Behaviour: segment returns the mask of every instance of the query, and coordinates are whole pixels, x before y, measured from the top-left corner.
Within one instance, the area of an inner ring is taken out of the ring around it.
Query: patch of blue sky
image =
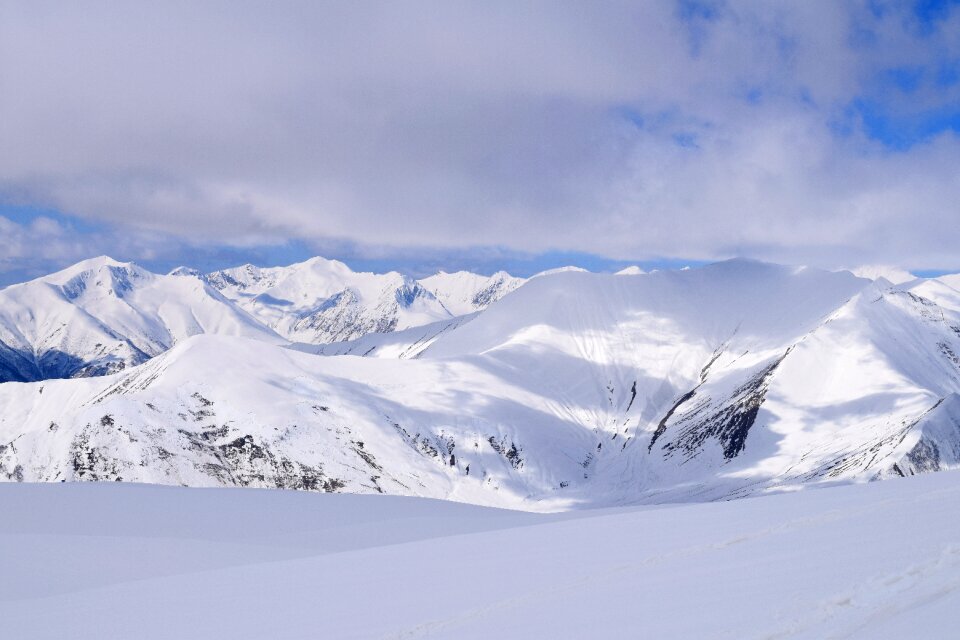
[[[672,135],[673,140],[676,145],[682,148],[689,149],[699,149],[700,147],[696,134],[689,132],[677,132]]]
[[[870,138],[878,141],[890,149],[900,151],[905,151],[920,143],[926,142],[938,135],[947,132],[960,133],[960,104],[949,104],[939,108],[925,110],[918,113],[897,113],[882,102],[874,100],[858,99],[851,106],[853,111],[860,120],[864,133]]]
[[[20,225],[26,225],[43,218],[52,220],[66,228],[71,229],[79,233],[95,233],[103,228],[100,224],[64,214],[57,210],[51,208],[23,205],[5,204],[0,200],[0,216]]]
[[[960,5],[960,0],[916,0],[913,5],[913,13],[918,23],[921,34],[929,34],[936,30],[939,23],[947,19],[952,11]]]
[[[90,246],[89,258],[102,252],[120,261],[133,261],[154,272],[165,273],[179,266],[185,266],[208,272],[250,263],[260,266],[284,266],[319,256],[344,262],[353,270],[379,272],[397,271],[415,277],[424,277],[442,270],[449,271],[466,270],[488,275],[503,269],[517,276],[528,277],[542,271],[567,266],[576,266],[595,272],[613,272],[635,264],[647,271],[701,266],[706,262],[679,258],[660,258],[637,260],[612,259],[589,253],[573,251],[549,251],[535,254],[518,252],[498,247],[476,247],[464,249],[404,249],[394,253],[386,252],[373,257],[362,247],[333,243],[326,247],[297,240],[276,244],[249,246],[236,246],[212,244],[197,245],[167,236],[150,252],[155,257],[131,254],[138,250],[118,242],[113,244],[103,241],[108,238],[123,238],[124,229],[104,223],[92,222],[46,208],[0,204],[0,216],[26,227],[41,218],[54,220],[81,246]],[[42,273],[21,270],[0,273],[0,286],[22,281]],[[69,265],[76,257],[48,260],[44,273],[49,273]]]

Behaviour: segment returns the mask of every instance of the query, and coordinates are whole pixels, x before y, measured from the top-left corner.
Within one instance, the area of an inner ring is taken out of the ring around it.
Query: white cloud
[[[139,231],[178,235],[194,243],[255,243],[297,238],[402,248],[495,245],[523,251],[575,250],[636,259],[667,255],[709,260],[739,254],[777,260],[829,264],[894,261],[918,268],[957,263],[960,229],[954,222],[960,187],[952,169],[960,158],[960,141],[948,134],[903,152],[892,152],[867,139],[845,106],[872,86],[878,70],[898,63],[921,64],[949,52],[950,35],[918,36],[905,15],[892,8],[879,20],[864,5],[833,2],[717,2],[710,18],[683,17],[681,6],[664,3],[283,3],[119,3],[88,4],[3,3],[0,8],[0,194],[10,201],[46,206]],[[941,104],[944,96],[928,91],[913,97],[922,104]],[[851,129],[837,136],[836,121]]]

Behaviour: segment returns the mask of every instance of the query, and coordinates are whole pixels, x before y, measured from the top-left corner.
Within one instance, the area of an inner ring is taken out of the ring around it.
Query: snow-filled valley
[[[960,474],[946,472],[899,480],[708,504],[621,508],[542,515],[413,498],[251,490],[207,490],[114,484],[0,485],[0,563],[5,573],[0,589],[0,630],[9,638],[222,638],[227,639],[512,638],[953,638],[956,606],[960,605],[960,549],[956,533],[960,501]]]
[[[355,274],[339,263],[317,259],[287,268],[242,268],[204,276],[184,269],[163,277],[134,266],[100,258],[39,280],[0,290],[2,316],[8,381],[0,384],[0,478],[12,481],[116,480],[194,486],[247,486],[419,496],[539,511],[644,503],[712,500],[791,490],[810,483],[883,479],[951,468],[960,463],[960,293],[945,279],[920,279],[897,285],[838,272],[736,260],[691,270],[608,275],[566,270],[534,277],[466,315],[453,316],[441,302],[476,297],[480,277],[451,276],[421,285],[397,275]],[[303,343],[296,318],[321,319],[336,330]],[[77,368],[49,371],[50,353],[67,354]],[[349,296],[354,313],[323,315]],[[494,289],[507,280],[500,273],[492,278]]]

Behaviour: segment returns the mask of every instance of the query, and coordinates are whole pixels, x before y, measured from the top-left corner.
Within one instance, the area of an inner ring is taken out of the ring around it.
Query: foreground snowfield
[[[541,515],[405,497],[315,494],[247,489],[189,489],[113,483],[0,485],[0,567],[0,636],[12,638],[849,638],[956,637],[955,611],[960,604],[960,472],[945,472],[905,479],[708,504],[627,508]]]

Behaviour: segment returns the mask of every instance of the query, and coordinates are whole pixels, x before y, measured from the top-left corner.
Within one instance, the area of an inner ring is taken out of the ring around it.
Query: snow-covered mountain
[[[286,267],[261,268],[249,264],[212,273],[205,277],[209,283],[265,325],[292,341],[319,344],[353,339],[369,333],[383,333],[451,318],[451,314],[438,299],[419,282],[395,272],[384,274],[354,272],[342,262],[320,258],[313,259]]]
[[[190,336],[202,333],[243,336],[279,343],[283,339],[241,310],[200,279],[157,275],[130,263],[120,263],[105,256],[84,261],[57,273],[0,290],[0,382],[101,375],[142,363]]]
[[[643,269],[638,266],[630,266],[616,272],[616,275],[642,275],[646,273]]]
[[[945,285],[955,290],[960,291],[960,274],[952,274],[948,275],[945,275],[935,279],[936,281]]]
[[[420,280],[427,289],[436,296],[453,315],[460,316],[483,310],[491,304],[522,285],[526,280],[514,277],[502,270],[490,276],[484,276],[464,271],[448,273],[442,271],[435,275]]]
[[[286,348],[260,339],[198,334],[140,366],[105,378],[0,384],[0,477],[38,481],[114,479],[175,484],[260,486],[416,495],[539,510],[590,505],[715,499],[790,488],[828,480],[866,480],[952,468],[960,461],[960,293],[942,280],[919,280],[894,286],[839,273],[737,260],[684,271],[664,271],[633,277],[566,271],[534,278],[481,313],[388,334],[371,333],[353,341],[316,348]],[[258,287],[280,300],[281,282],[253,275],[245,286],[252,300]]]

